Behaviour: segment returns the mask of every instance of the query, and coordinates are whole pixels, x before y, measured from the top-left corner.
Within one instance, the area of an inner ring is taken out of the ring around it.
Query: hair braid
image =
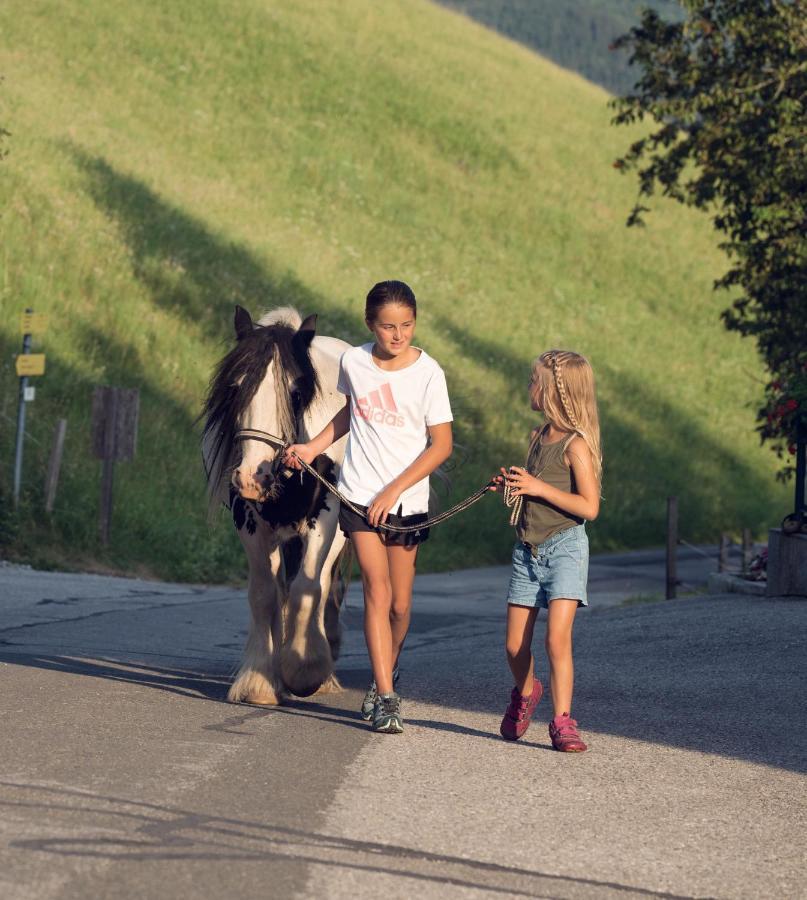
[[[562,364],[563,360],[558,358],[560,354],[552,354],[551,362],[554,379],[561,401],[564,410],[570,423],[575,429],[579,430],[579,423],[572,409],[567,393],[562,372]]]

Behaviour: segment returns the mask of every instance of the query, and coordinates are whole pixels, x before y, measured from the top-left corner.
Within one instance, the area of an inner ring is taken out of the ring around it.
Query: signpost
[[[92,401],[92,446],[94,456],[103,461],[99,514],[99,532],[102,545],[106,547],[109,543],[113,504],[114,465],[116,460],[132,460],[135,455],[139,409],[139,391],[135,389],[125,389],[102,386],[94,389]]]
[[[45,354],[31,354],[31,346],[34,333],[39,333],[45,329],[48,319],[42,314],[37,314],[31,309],[26,309],[21,318],[21,331],[23,335],[22,353],[16,358],[16,372],[20,379],[13,487],[13,500],[15,507],[18,506],[22,476],[26,411],[26,405],[34,399],[36,389],[28,385],[28,378],[45,374]]]

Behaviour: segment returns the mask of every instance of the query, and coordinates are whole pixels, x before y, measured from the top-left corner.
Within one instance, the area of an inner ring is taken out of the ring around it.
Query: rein
[[[386,531],[398,533],[408,533],[422,530],[441,523],[472,506],[485,495],[493,484],[491,481],[451,508],[417,525],[401,526],[381,522],[377,527]],[[291,445],[279,437],[258,429],[243,429],[235,433],[235,441],[252,440],[261,441],[283,451]],[[364,517],[364,513],[338,490],[338,488],[318,473],[314,468],[304,461],[295,453],[295,457],[303,469],[308,472],[350,509],[359,516]],[[510,498],[507,487],[505,493],[505,502],[509,507],[521,498]],[[512,516],[516,515],[515,508]]]

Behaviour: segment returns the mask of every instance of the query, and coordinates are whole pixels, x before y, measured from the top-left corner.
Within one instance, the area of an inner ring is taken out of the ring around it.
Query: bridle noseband
[[[275,447],[278,449],[284,449],[290,445],[282,438],[259,429],[241,429],[236,432],[233,439],[238,442],[248,440],[257,440]]]
[[[283,466],[282,462],[284,454],[283,452],[290,444],[282,438],[265,431],[258,429],[240,429],[234,434],[234,442],[242,442],[248,440],[254,440],[262,442],[274,448],[279,451],[272,462],[271,470],[275,475]],[[290,469],[287,474],[292,474]]]

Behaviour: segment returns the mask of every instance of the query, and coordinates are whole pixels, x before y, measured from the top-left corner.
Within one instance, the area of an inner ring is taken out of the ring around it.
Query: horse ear
[[[254,327],[252,319],[249,312],[239,305],[236,305],[235,310],[234,323],[236,338],[240,340],[252,331]]]
[[[310,344],[316,333],[317,314],[311,314],[305,318],[297,332],[296,339],[304,343],[306,346]]]

